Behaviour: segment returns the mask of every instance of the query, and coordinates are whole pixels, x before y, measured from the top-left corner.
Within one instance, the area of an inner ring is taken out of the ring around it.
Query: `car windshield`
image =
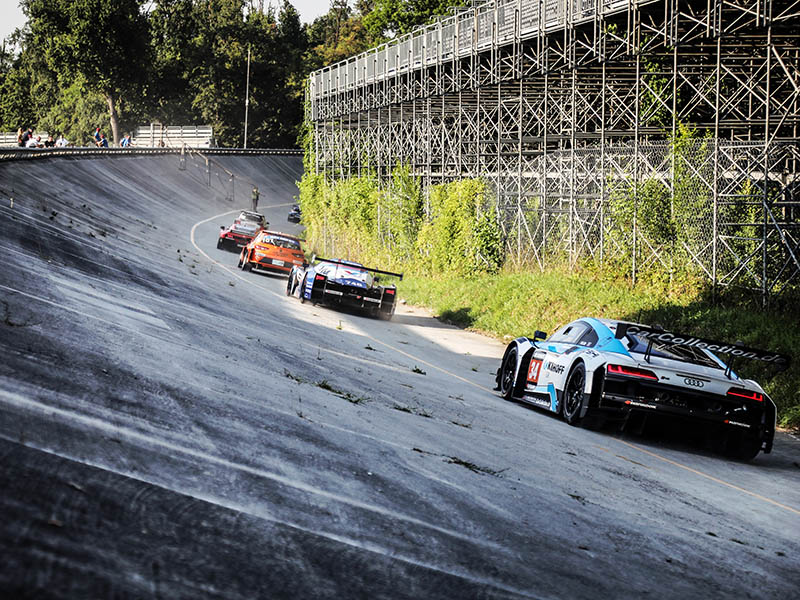
[[[720,365],[710,357],[701,349],[682,345],[665,343],[660,341],[654,340],[650,354],[652,356],[670,359],[712,368],[723,369]],[[626,342],[629,352],[633,353],[642,354],[646,353],[649,341],[632,334],[625,334]]]
[[[261,223],[264,219],[263,215],[252,213],[241,213],[239,216],[239,220],[244,221],[248,221],[257,223]]]
[[[247,221],[244,222],[240,221],[234,223],[233,226],[234,228],[239,229],[253,231],[258,231],[258,224],[253,222]]]
[[[279,247],[297,250],[301,249],[298,241],[294,239],[273,234],[263,235],[259,241],[263,243],[270,244]]]
[[[368,286],[371,286],[373,282],[373,277],[370,272],[354,264],[321,263],[317,267],[317,271],[325,275],[330,278],[356,280],[362,282]]]

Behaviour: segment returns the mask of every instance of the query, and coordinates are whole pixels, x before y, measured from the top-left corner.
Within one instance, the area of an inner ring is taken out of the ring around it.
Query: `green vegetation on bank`
[[[399,294],[410,303],[429,307],[442,319],[501,338],[531,335],[537,328],[551,333],[559,325],[585,315],[661,324],[673,330],[783,352],[796,360],[787,372],[776,373],[768,367],[736,362],[736,372],[759,381],[777,404],[781,426],[800,428],[800,358],[794,350],[800,346],[800,309],[792,305],[762,310],[752,298],[723,297],[714,303],[704,282],[686,271],[666,282],[663,277],[639,278],[635,287],[627,277],[628,271],[616,264],[589,264],[571,270],[554,268],[541,273],[535,266],[524,272],[502,268],[502,234],[490,205],[487,184],[480,180],[464,180],[432,187],[426,200],[418,182],[399,166],[389,184],[382,189],[370,176],[328,183],[319,175],[306,175],[300,185],[308,248],[322,255],[348,258],[405,273]]]

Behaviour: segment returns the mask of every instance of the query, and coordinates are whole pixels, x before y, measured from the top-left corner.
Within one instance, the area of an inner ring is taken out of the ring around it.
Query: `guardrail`
[[[493,0],[472,8],[468,8],[365,52],[314,72],[310,76],[311,99],[315,100],[430,66],[479,53],[496,44],[505,44],[527,39],[629,10],[634,5],[648,4],[658,0]]]
[[[297,148],[283,149],[249,149],[227,148],[194,148],[186,146],[182,148],[95,148],[91,147],[31,149],[21,148],[0,148],[0,161],[29,160],[76,156],[102,156],[106,157],[119,156],[169,154],[196,153],[206,155],[271,155],[302,156],[303,151]]]
[[[214,140],[212,127],[208,125],[194,126],[166,126],[156,123],[137,127],[133,132],[132,139],[132,144],[149,147],[166,147],[179,148],[185,145],[198,148],[208,148],[213,146]]]

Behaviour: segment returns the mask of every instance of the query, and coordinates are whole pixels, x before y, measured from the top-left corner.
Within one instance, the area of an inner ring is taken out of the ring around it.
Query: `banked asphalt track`
[[[219,156],[214,160],[239,177],[234,200],[225,199],[226,174],[216,170],[209,188],[203,161],[190,158],[182,171],[176,155],[45,159],[0,164],[0,594],[4,598],[789,598],[800,588],[800,442],[786,434],[778,435],[773,453],[746,463],[732,462],[691,442],[577,429],[525,406],[504,402],[491,391],[502,344],[440,323],[420,309],[403,306],[389,323],[300,303],[284,296],[285,279],[235,270],[236,254],[215,249],[217,230],[250,201],[247,180],[259,184],[262,208],[276,229],[297,232],[285,219],[302,169],[299,156]]]

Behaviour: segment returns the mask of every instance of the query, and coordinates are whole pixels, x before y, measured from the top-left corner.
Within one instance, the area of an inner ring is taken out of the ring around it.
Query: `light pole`
[[[244,135],[244,143],[243,148],[247,148],[248,120],[249,96],[249,88],[250,66],[250,45],[248,44],[247,64],[246,87],[245,110]]]

